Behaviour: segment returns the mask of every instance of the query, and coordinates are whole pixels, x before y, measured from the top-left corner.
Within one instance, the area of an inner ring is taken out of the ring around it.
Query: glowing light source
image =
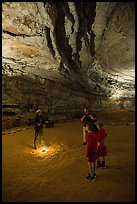
[[[42,147],[42,150],[41,148],[40,152],[45,153],[49,150],[44,147]]]
[[[47,147],[48,146],[46,146],[42,148],[40,147],[36,149],[38,150],[34,150],[30,153],[33,153],[34,157],[38,157],[36,158],[40,159],[38,158],[43,159],[49,159],[47,158],[51,157],[55,155],[58,155],[60,151],[61,151],[65,152],[66,146],[65,148],[64,144],[53,144]],[[30,151],[30,148],[29,149]],[[43,151],[44,150],[46,151]]]

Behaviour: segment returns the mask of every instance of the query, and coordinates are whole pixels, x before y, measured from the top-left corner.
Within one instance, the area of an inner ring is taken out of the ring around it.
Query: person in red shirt
[[[105,157],[107,156],[107,152],[106,139],[107,134],[106,133],[105,129],[103,127],[103,123],[100,121],[99,120],[96,124],[98,129],[97,133],[98,143],[98,155],[97,164],[97,168],[106,168],[105,161]],[[102,157],[102,162],[101,164],[100,157]]]
[[[94,127],[93,124],[89,123],[85,125],[87,126],[85,127],[87,132],[86,139],[87,146],[85,147],[87,147],[86,150],[86,155],[88,163],[89,171],[88,176],[87,174],[86,179],[95,180],[96,175],[95,168],[95,163],[97,159],[98,155],[98,151],[97,153],[98,147],[96,131],[95,133],[93,130]]]

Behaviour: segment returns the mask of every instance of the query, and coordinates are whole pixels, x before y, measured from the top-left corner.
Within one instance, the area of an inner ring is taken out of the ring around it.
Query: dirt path
[[[104,126],[108,134],[107,140],[108,150],[108,156],[106,160],[107,168],[98,170],[96,171],[97,175],[96,181],[86,181],[85,177],[88,171],[87,161],[85,157],[86,147],[82,145],[82,128],[81,124],[78,120],[76,121],[57,124],[54,128],[48,129],[44,129],[44,138],[48,152],[42,153],[38,150],[32,153],[33,138],[34,132],[33,128],[11,134],[2,135],[2,202],[47,202],[53,201],[57,202],[66,201],[82,201],[87,202],[104,201],[131,201],[135,201],[135,154],[134,156],[135,148],[135,125],[126,125],[112,126],[108,125]]]

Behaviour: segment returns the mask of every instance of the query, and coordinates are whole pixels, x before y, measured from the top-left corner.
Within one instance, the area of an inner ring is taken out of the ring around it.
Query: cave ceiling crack
[[[24,33],[18,34],[16,34],[12,32],[6,30],[2,30],[2,32],[11,36],[16,37],[21,37],[25,38],[28,37],[32,37],[43,36],[43,33],[39,33],[33,34],[29,35],[31,34],[24,34],[26,33],[22,34]]]

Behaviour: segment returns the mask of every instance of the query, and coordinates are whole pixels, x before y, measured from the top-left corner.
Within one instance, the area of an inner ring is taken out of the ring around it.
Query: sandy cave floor
[[[97,177],[95,181],[88,181],[84,179],[88,172],[88,167],[86,157],[86,146],[82,146],[82,123],[78,120],[73,120],[75,121],[56,124],[54,128],[44,128],[44,139],[48,151],[45,153],[41,153],[39,149],[33,152],[33,139],[34,131],[33,127],[22,131],[10,134],[6,134],[2,136],[2,202],[63,202],[61,201],[67,202],[78,201],[82,202],[117,201],[122,202],[131,201],[129,202],[135,201],[135,127],[133,123],[129,124],[120,124],[116,125],[108,124],[104,126],[108,134],[107,138],[108,154],[106,161],[106,169],[96,169]]]

